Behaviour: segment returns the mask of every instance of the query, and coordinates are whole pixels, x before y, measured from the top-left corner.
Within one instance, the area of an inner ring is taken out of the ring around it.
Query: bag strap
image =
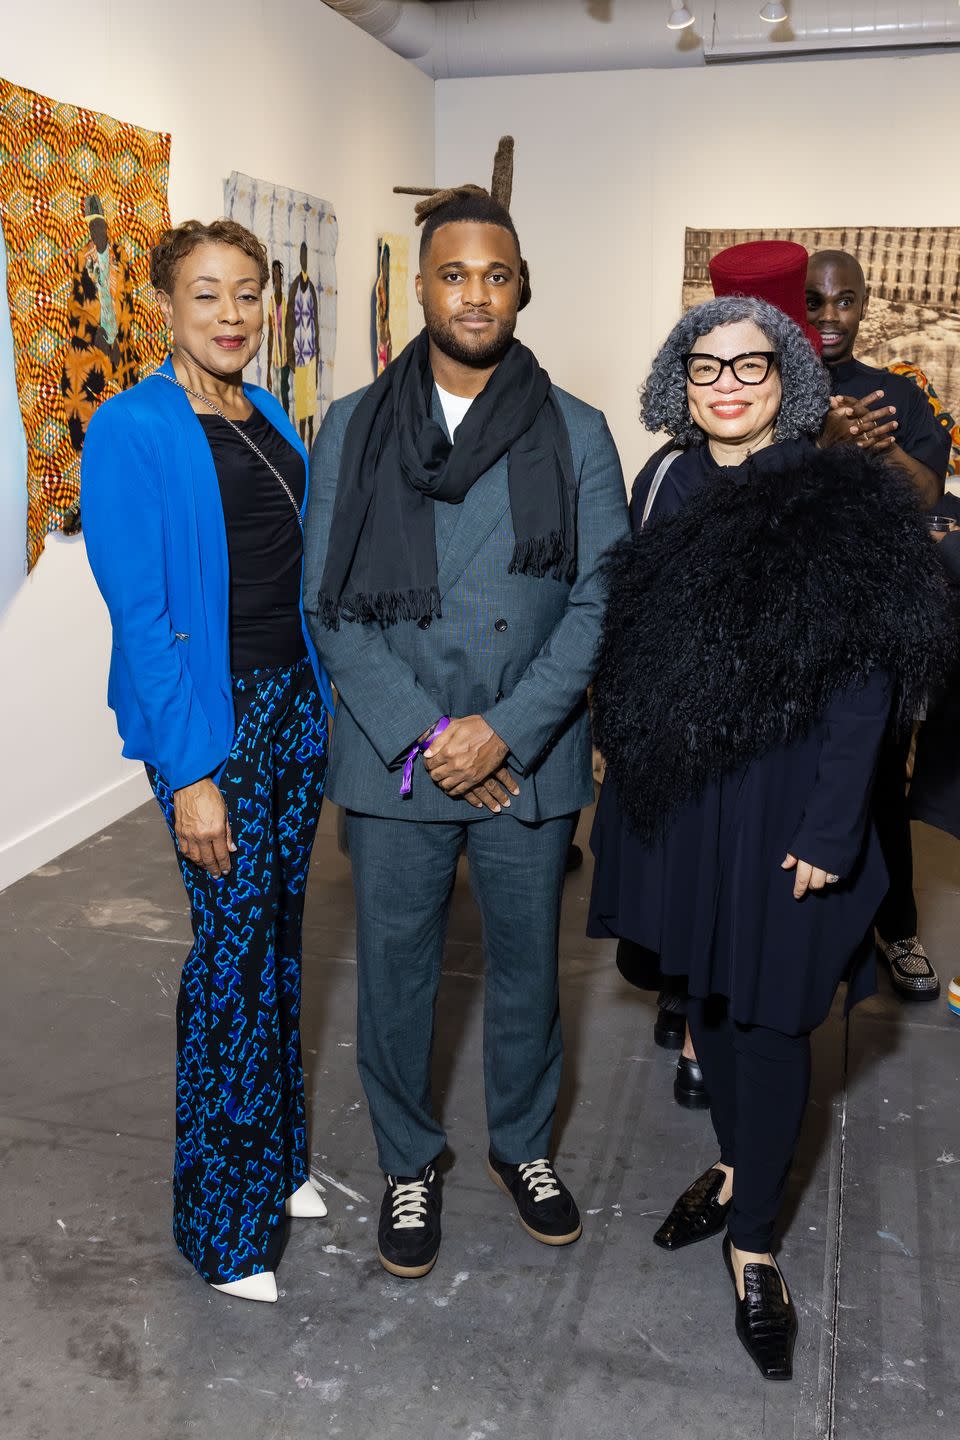
[[[669,452],[661,461],[656,471],[650,486],[644,507],[641,525],[641,529],[645,528],[664,477],[672,464],[684,452],[678,448]]]

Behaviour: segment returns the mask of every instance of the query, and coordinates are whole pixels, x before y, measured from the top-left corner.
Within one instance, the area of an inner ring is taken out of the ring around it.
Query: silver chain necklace
[[[201,393],[196,391],[185,385],[176,378],[158,370],[153,373],[153,378],[161,378],[175,385],[185,393],[199,400],[220,416],[256,455],[275,477],[283,489],[293,508],[302,532],[303,520],[296,499],[284,478],[251,438],[214,403]]]

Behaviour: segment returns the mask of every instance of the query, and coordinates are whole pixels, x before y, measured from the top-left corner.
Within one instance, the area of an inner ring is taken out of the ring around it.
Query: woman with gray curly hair
[[[866,939],[887,878],[868,804],[878,749],[891,713],[909,725],[933,677],[934,657],[950,649],[945,585],[910,484],[851,446],[821,451],[814,442],[828,408],[829,384],[800,326],[763,300],[735,296],[709,300],[682,317],[655,358],[641,401],[646,426],[672,436],[637,479],[633,536],[612,553],[608,566],[609,602],[594,691],[594,734],[608,765],[592,841],[596,862],[589,933],[624,938],[657,954],[663,974],[687,978],[691,1030],[709,1093],[720,1158],[683,1193],[653,1239],[670,1251],[727,1230],[723,1253],[736,1289],[736,1333],[767,1379],[791,1377],[796,1312],[772,1254],[774,1231],[808,1098],[811,1031],[826,1018],[841,978],[849,981],[848,1006],[874,989],[872,948]]]

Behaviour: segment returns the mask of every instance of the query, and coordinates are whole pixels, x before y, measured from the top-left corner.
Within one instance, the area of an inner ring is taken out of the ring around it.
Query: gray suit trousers
[[[358,1022],[358,1063],[376,1138],[380,1165],[386,1174],[413,1177],[442,1152],[447,1137],[432,1108],[431,1075],[434,1008],[439,983],[448,913],[460,852],[466,851],[472,887],[482,915],[485,960],[484,1083],[490,1146],[498,1159],[516,1164],[547,1155],[561,1077],[562,1051],[558,998],[558,933],[566,859],[577,815],[527,823],[502,813],[485,824],[403,821],[349,812],[347,822],[357,906]]]

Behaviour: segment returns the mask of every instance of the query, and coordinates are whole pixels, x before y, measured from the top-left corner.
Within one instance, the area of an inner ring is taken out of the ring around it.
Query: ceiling
[[[956,0],[784,0],[790,18],[774,26],[759,19],[761,0],[686,0],[696,22],[682,31],[669,31],[665,25],[673,0],[324,0],[328,5],[436,78],[697,66],[722,62],[834,56],[875,51],[909,54],[925,49],[960,45],[960,6]]]

